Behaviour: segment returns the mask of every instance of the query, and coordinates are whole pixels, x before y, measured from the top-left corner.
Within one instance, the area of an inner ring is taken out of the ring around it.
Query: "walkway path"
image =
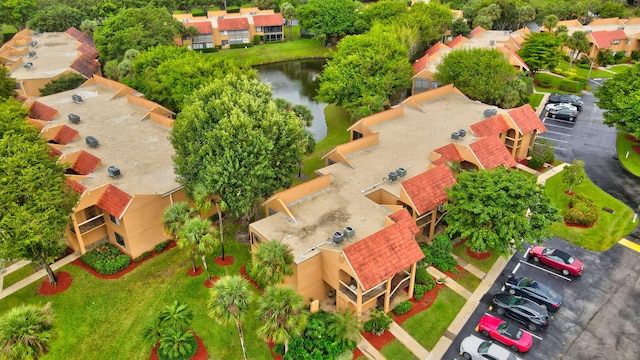
[[[452,253],[451,255],[452,255],[457,262],[461,267],[481,280],[486,276],[486,273],[481,270],[475,266],[467,262],[463,259]]]
[[[46,270],[43,269],[19,281],[5,289],[0,290],[0,299],[4,298],[21,289],[47,276]],[[62,267],[79,258],[81,253],[76,252],[63,258],[51,265],[52,270],[55,271]],[[3,277],[11,272],[16,270],[21,267],[29,264],[28,260],[27,262],[23,262],[17,263],[15,268],[11,269],[11,266],[7,268],[7,272],[2,275]],[[0,283],[1,286],[1,280]]]
[[[361,335],[361,340],[358,344],[357,347],[368,359],[375,360],[386,360],[386,358],[372,345],[363,337]]]
[[[398,324],[394,321],[392,323],[389,331],[393,334],[395,338],[405,345],[418,359],[425,359],[430,353]]]
[[[437,279],[444,278],[444,284],[460,295],[464,297],[465,299],[469,299],[472,295],[472,293],[461,285],[456,282],[445,274],[434,267],[430,266],[427,271],[430,275]]]

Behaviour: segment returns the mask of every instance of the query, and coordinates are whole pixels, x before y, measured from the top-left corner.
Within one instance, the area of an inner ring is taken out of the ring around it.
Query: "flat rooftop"
[[[163,194],[174,190],[180,186],[175,179],[172,157],[175,153],[169,139],[170,130],[145,117],[149,110],[127,102],[127,95],[114,98],[115,90],[98,84],[91,84],[77,89],[39,98],[38,101],[58,110],[59,116],[49,122],[45,128],[64,124],[78,131],[80,137],[62,148],[62,157],[78,151],[84,150],[101,159],[101,165],[79,182],[90,190],[110,183],[131,195],[142,194]],[[123,175],[117,179],[107,176],[107,166],[116,165]],[[94,136],[99,142],[99,148],[90,148],[85,142],[86,136]],[[68,114],[80,115],[80,124],[74,124],[68,121]],[[84,101],[81,105],[72,101],[72,94],[80,95]]]
[[[23,63],[31,62],[33,66],[32,70],[28,70],[21,66],[18,67],[11,72],[11,76],[17,80],[44,79],[52,78],[68,70],[78,55],[77,49],[79,45],[76,39],[69,37],[64,32],[57,32],[53,33],[44,33],[31,38],[38,43],[36,47],[27,46],[32,50],[36,51],[36,56],[31,59],[27,53],[22,56]]]

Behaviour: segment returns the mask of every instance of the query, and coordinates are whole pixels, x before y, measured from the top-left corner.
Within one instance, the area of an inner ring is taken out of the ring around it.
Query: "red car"
[[[545,264],[553,268],[561,271],[563,275],[567,276],[568,275],[577,276],[581,275],[584,267],[583,263],[566,252],[553,248],[541,246],[535,246],[530,249],[528,256],[528,259]]]
[[[526,352],[531,348],[533,341],[532,335],[529,333],[521,329],[516,325],[493,316],[489,315],[485,315],[481,319],[475,330],[500,342],[511,348],[514,352]]]

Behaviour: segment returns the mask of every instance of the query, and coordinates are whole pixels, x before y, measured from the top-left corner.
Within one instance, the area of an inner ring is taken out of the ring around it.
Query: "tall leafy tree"
[[[350,309],[347,309],[343,312],[336,312],[332,317],[327,329],[327,333],[331,336],[335,338],[335,343],[336,343],[347,348],[354,348],[360,339],[360,334],[362,330],[362,325],[356,313]]]
[[[18,29],[22,29],[26,27],[27,22],[33,15],[37,11],[38,7],[35,0],[3,0],[0,4],[0,17],[3,23],[9,24],[14,26]]]
[[[570,187],[568,191],[572,194],[572,188],[574,185],[578,185],[582,183],[587,179],[586,175],[584,171],[584,161],[580,160],[574,159],[570,165],[565,166],[562,173],[562,179],[563,183],[568,184]]]
[[[338,39],[356,32],[354,24],[358,18],[358,14],[356,10],[359,4],[352,0],[308,0],[306,4],[299,7],[297,13],[301,27],[323,40]]]
[[[69,90],[76,88],[87,80],[81,75],[74,73],[68,73],[62,75],[46,84],[45,84],[44,88],[40,90],[40,95],[45,96]]]
[[[243,76],[229,76],[201,88],[193,94],[190,104],[185,107],[174,123],[171,140],[176,151],[175,162],[178,179],[185,187],[187,193],[192,194],[196,184],[204,185],[208,194],[217,194],[227,205],[230,212],[238,216],[250,216],[259,200],[272,194],[279,189],[288,187],[301,159],[304,141],[303,127],[299,118],[293,112],[280,110],[272,100],[269,86]]]
[[[293,256],[290,247],[286,244],[277,240],[265,242],[259,245],[254,252],[254,257],[252,262],[251,275],[258,283],[264,286],[279,284],[283,282],[286,276],[293,274]]]
[[[0,200],[0,258],[9,259],[23,259],[30,260],[46,269],[50,283],[56,285],[57,279],[50,266],[55,259],[63,254],[66,246],[65,231],[70,222],[70,215],[79,198],[78,194],[74,192],[65,180],[64,168],[48,155],[49,149],[45,141],[39,137],[39,132],[25,121],[26,113],[21,104],[10,99],[0,104],[0,148]]]
[[[453,15],[448,6],[433,1],[428,3],[418,2],[412,4],[408,14],[397,17],[397,21],[405,22],[407,24],[418,29],[420,33],[422,43],[425,49],[429,47],[435,42],[441,40],[446,30],[451,28],[453,20]]]
[[[293,20],[295,19],[296,15],[296,10],[294,6],[290,3],[288,2],[284,2],[280,7],[280,11],[282,15],[283,18],[287,21],[287,25],[289,29],[290,38],[290,42],[294,40],[292,26],[293,28]]]
[[[208,268],[206,261],[206,255],[211,253],[219,241],[210,231],[211,224],[209,220],[202,219],[198,217],[195,217],[188,220],[187,221],[179,232],[178,239],[178,245],[187,249],[191,257],[193,269],[194,273],[196,271],[195,260],[196,256],[200,257],[203,267],[207,274],[207,278],[210,279]]]
[[[558,23],[559,20],[557,16],[553,14],[550,14],[544,18],[542,25],[547,31],[548,32],[553,34],[553,32]]]
[[[286,354],[288,351],[289,342],[293,336],[300,336],[303,332],[307,323],[308,314],[306,310],[303,298],[290,287],[278,286],[269,286],[258,300],[258,308],[255,313],[262,325],[258,330],[258,334],[264,338],[280,344],[284,344]]]
[[[52,339],[52,321],[54,316],[50,302],[43,306],[33,305],[22,305],[11,309],[0,317],[0,356],[4,359],[38,359],[49,352]]]
[[[544,194],[542,185],[536,184],[535,180],[518,170],[507,170],[503,166],[490,170],[482,170],[460,173],[457,178],[457,183],[447,190],[449,203],[444,206],[447,211],[446,219],[448,224],[447,234],[468,238],[467,244],[472,251],[480,252],[490,251],[506,256],[517,250],[521,250],[523,242],[537,244],[552,235],[548,227],[553,223],[561,220],[558,211]]]
[[[249,288],[250,284],[247,280],[238,275],[225,276],[218,280],[212,289],[211,296],[208,306],[209,310],[209,316],[224,324],[234,323],[238,331],[244,358],[246,360],[247,358],[242,325],[248,313],[250,305],[252,301],[252,294]]]
[[[526,36],[521,48],[518,52],[519,55],[529,67],[532,73],[537,72],[541,70],[554,68],[562,59],[563,53],[560,47],[562,44],[562,40],[550,33],[531,33]]]
[[[575,56],[570,56],[570,64],[572,64],[574,58],[579,58],[580,54],[588,52],[591,44],[587,38],[585,32],[581,31],[574,31],[568,38],[565,45],[575,52]]]
[[[14,97],[16,93],[15,94],[16,84],[15,79],[12,78],[10,72],[7,67],[3,66],[0,69],[0,102],[4,102],[6,100]]]
[[[72,27],[79,27],[83,19],[83,15],[81,11],[64,4],[53,4],[38,11],[27,23],[30,29],[37,29],[41,31],[54,32],[63,32]]]
[[[633,137],[640,138],[640,100],[640,64],[635,64],[630,70],[624,73],[618,74],[604,82],[601,86],[596,89],[594,93],[598,99],[598,106],[605,110],[604,115],[604,123],[630,133]]]

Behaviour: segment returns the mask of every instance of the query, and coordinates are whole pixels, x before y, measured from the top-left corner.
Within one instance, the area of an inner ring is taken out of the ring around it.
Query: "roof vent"
[[[458,140],[460,135],[458,132],[453,132],[451,135],[451,139],[456,140]]]
[[[109,166],[107,170],[107,175],[114,178],[119,178],[121,175],[120,169],[116,166],[112,166]]]
[[[467,132],[466,131],[465,129],[460,129],[458,132],[460,137],[465,137]]]
[[[396,181],[398,178],[398,173],[396,171],[392,171],[388,173],[388,178],[390,182]]]
[[[29,45],[32,47],[36,47],[38,43],[36,40],[32,40]]]
[[[623,26],[621,26],[616,29],[618,30],[625,30],[625,27]]]
[[[490,40],[489,43],[490,46],[494,46],[495,44],[495,40]]]
[[[28,54],[29,58],[34,58],[36,55],[37,54],[35,50],[31,50],[33,51],[29,51]]]
[[[78,103],[83,103],[83,101],[82,97],[76,94],[74,94],[73,96],[72,94],[72,98],[73,102]]]
[[[397,172],[398,176],[402,178],[402,177],[406,176],[407,170],[405,168],[401,167],[397,169],[396,170],[396,174]]]
[[[593,31],[589,29],[583,31],[585,32],[583,33],[588,34],[592,32]]]
[[[96,148],[99,146],[99,142],[98,141],[95,137],[91,136],[87,136],[85,140],[86,144],[90,147],[92,148]]]
[[[23,63],[23,68],[24,68],[29,71],[33,69],[33,64],[32,62],[28,62],[24,64]]]
[[[487,118],[493,116],[497,114],[497,110],[496,109],[488,108],[490,109],[485,109],[483,113],[484,117]]]
[[[68,117],[69,121],[74,124],[79,124],[81,120],[79,116],[80,115],[74,114],[69,114]]]
[[[355,234],[355,230],[354,228],[350,226],[346,226],[344,229],[344,232],[343,232],[346,238],[350,238],[354,236]]]
[[[343,232],[339,231],[335,231],[333,234],[332,239],[333,243],[337,244],[341,243],[344,239],[344,235]]]
[[[37,36],[41,35],[41,33],[37,28],[35,31],[34,29],[34,33],[33,35]]]

